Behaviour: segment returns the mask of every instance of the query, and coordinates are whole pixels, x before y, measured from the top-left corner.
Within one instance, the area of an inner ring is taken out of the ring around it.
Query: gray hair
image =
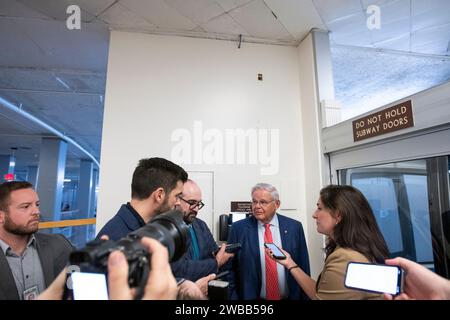
[[[268,191],[271,195],[273,200],[279,200],[279,195],[278,191],[273,185],[266,183],[257,183],[252,189],[251,194],[252,194],[257,190],[263,190]]]

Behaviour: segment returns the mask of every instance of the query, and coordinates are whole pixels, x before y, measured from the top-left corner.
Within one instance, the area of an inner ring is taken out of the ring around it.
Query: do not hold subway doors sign
[[[354,142],[400,130],[414,126],[414,123],[411,100],[410,100],[394,106],[372,114],[356,120],[352,122]]]

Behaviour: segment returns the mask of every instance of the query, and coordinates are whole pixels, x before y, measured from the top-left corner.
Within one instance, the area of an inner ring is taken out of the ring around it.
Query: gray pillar
[[[90,216],[91,204],[91,195],[92,195],[91,191],[94,184],[93,181],[93,162],[90,160],[86,160],[82,159],[80,162],[80,173],[78,187],[78,208],[80,211],[79,218],[86,218]]]
[[[82,159],[80,162],[80,171],[78,187],[78,205],[79,213],[77,218],[87,218],[91,216],[90,209],[91,211],[92,197],[92,189],[94,185],[93,176],[93,162],[90,160],[86,160]],[[75,245],[78,247],[82,245],[86,242],[89,226],[81,226],[77,227],[75,233],[76,235],[73,240]]]
[[[55,138],[42,138],[39,164],[39,172],[36,190],[40,199],[40,208],[42,221],[55,221],[60,220],[62,195],[67,151],[67,143],[61,139]]]
[[[35,188],[37,184],[38,168],[37,166],[29,166],[28,169],[27,179]]]
[[[15,163],[15,157],[11,155],[0,155],[0,181],[3,182],[4,180],[4,175],[10,173],[14,173]]]

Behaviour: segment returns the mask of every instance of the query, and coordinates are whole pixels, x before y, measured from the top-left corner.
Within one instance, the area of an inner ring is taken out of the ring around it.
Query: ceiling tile
[[[435,0],[421,1],[413,0],[412,11],[413,20],[412,23],[412,32],[419,30],[427,28],[433,28],[439,26],[446,25],[450,24],[450,1],[446,0]]]
[[[121,0],[120,4],[126,7],[135,13],[139,15],[159,28],[165,31],[183,30],[187,31],[195,28],[196,24],[186,17],[185,17],[171,7],[163,0],[142,1],[140,0]]]
[[[88,0],[70,0],[71,3],[74,4],[78,5],[83,9],[89,13],[94,16],[98,16],[101,13],[112,4],[116,1],[114,0],[94,0],[96,1]]]
[[[196,24],[201,24],[205,23],[214,18],[226,12],[223,8],[213,1],[209,0],[166,0],[166,3],[182,15],[186,17],[192,21]]]
[[[18,17],[31,18],[44,19],[49,18],[47,15],[40,13],[33,9],[15,0],[2,0],[0,3],[0,16],[9,17]]]
[[[140,16],[126,7],[121,5],[118,3],[111,7],[99,16],[100,19],[104,21],[113,26],[126,27],[136,29],[154,29],[157,27],[144,18]]]
[[[328,25],[328,26],[331,31],[330,37],[334,44],[338,44],[356,46],[371,46],[372,40],[370,32],[366,25],[366,20],[363,14],[354,15],[348,16],[344,19],[336,19]]]
[[[450,24],[428,28],[416,31],[412,35],[412,51],[420,53],[429,54],[445,55],[449,56],[450,52],[448,52],[450,45]],[[445,41],[446,38],[449,41]]]
[[[254,0],[214,0],[214,2],[215,2],[221,6],[225,11],[229,11],[240,6],[242,6]]]
[[[203,29],[207,32],[222,34],[240,35],[238,34],[247,35],[249,34],[228,14],[224,14],[210,21],[203,25],[202,24]]]
[[[281,22],[289,32],[297,40],[301,40],[312,28],[327,29],[327,27],[323,24],[321,19],[314,6],[310,0],[285,0],[281,1],[275,0],[265,0],[266,3],[277,16]]]
[[[362,14],[363,10],[360,0],[332,0],[334,1],[326,0],[312,0],[316,8],[324,23],[327,24],[331,23],[337,20],[345,19],[350,16]]]
[[[9,30],[17,34],[21,40],[13,39],[7,33],[5,36],[6,40],[11,42],[9,44],[11,58],[1,61],[7,65],[20,66],[26,66],[75,69],[82,69],[106,71],[108,44],[108,36],[109,32],[106,26],[92,23],[82,25],[82,30],[68,30],[65,25],[58,21],[30,20],[21,20],[11,21]],[[2,28],[0,28],[0,38],[3,37],[2,32]],[[0,50],[0,57],[4,54]],[[0,25],[4,22],[0,20]]]
[[[270,39],[275,40],[289,40],[293,41],[294,39],[287,31],[277,18],[273,15],[270,9],[265,5],[264,1],[256,0],[244,6],[235,9],[229,12],[233,19],[246,30],[249,35],[253,37]]]
[[[64,21],[68,18],[67,9],[70,5],[74,4],[72,0],[38,0],[40,1],[32,0],[17,0],[17,1],[30,8],[47,16],[60,21]],[[81,20],[85,22],[89,22],[94,20],[94,16],[81,8]]]

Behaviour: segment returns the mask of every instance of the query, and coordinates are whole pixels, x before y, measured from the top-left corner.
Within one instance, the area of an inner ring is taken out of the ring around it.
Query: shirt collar
[[[12,248],[5,242],[1,239],[0,240],[0,246],[2,250],[6,257],[7,253],[8,253],[12,251]],[[36,247],[36,239],[34,234],[33,233],[30,237],[28,242],[26,248],[28,248],[31,246]]]
[[[275,227],[279,228],[279,223],[277,215],[277,213],[275,213],[272,219],[269,223],[271,226],[275,226]],[[264,227],[265,225],[266,224],[262,222],[258,220],[257,219],[259,227]]]
[[[7,250],[10,249],[10,246],[1,239],[0,240],[0,246],[4,254],[6,255]]]
[[[30,238],[27,244],[27,248],[31,246],[36,247],[36,239],[34,234],[33,233],[30,237]]]

